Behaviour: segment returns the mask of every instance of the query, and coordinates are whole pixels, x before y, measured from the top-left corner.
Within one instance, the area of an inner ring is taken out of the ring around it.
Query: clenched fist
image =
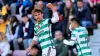
[[[58,11],[57,10],[57,6],[52,5],[54,4],[49,3],[45,6],[48,8],[49,8],[54,12]]]
[[[51,9],[53,6],[51,3],[48,3],[46,6],[46,7]]]

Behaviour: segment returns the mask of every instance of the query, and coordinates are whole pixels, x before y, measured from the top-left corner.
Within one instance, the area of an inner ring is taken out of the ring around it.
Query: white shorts
[[[47,49],[42,51],[42,56],[56,56],[56,49],[51,47],[47,48]]]

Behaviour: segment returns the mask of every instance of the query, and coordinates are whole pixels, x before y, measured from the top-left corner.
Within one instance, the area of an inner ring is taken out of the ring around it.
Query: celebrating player
[[[33,45],[34,47],[34,43],[35,45],[36,41],[39,41],[42,49],[42,56],[56,56],[56,52],[55,48],[53,44],[55,44],[53,42],[51,30],[50,31],[51,27],[50,27],[52,23],[55,23],[59,21],[59,17],[57,13],[57,8],[55,7],[50,3],[49,2],[46,6],[52,10],[53,14],[53,18],[49,19],[51,18],[45,19],[43,19],[43,13],[41,9],[35,8],[33,11],[34,18],[35,18],[37,22],[34,27],[34,35],[35,35],[31,44],[27,50],[28,53],[31,49]]]

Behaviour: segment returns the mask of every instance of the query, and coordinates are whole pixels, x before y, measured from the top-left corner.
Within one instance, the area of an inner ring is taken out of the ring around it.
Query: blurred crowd
[[[59,31],[58,31],[64,38],[62,38],[62,40],[57,39],[60,40],[56,42],[56,40],[55,40],[56,44],[57,54],[58,56],[62,56],[60,55],[63,54],[66,56],[68,55],[69,56],[77,56],[77,52],[75,44],[74,46],[68,46],[64,45],[62,41],[64,39],[65,39],[69,40],[71,37],[71,31],[69,29],[69,23],[70,19],[74,16],[79,20],[80,20],[81,24],[81,26],[86,27],[89,33],[89,37],[91,35],[93,35],[93,30],[95,24],[96,26],[97,22],[100,22],[100,15],[99,17],[100,10],[99,12],[100,6],[100,0],[0,0],[0,52],[1,56],[6,56],[8,54],[9,50],[26,50],[28,48],[32,41],[34,34],[34,25],[36,22],[33,15],[33,9],[37,7],[41,8],[43,11],[44,16],[43,14],[44,19],[47,19],[53,17],[52,15],[52,11],[48,8],[46,6],[47,3],[52,3],[55,7],[57,10],[59,17],[59,22],[56,23],[52,25],[52,32],[53,36],[51,36],[55,39],[57,38],[55,38],[57,33],[54,32],[58,30],[59,30]],[[27,55],[39,56],[39,55],[41,56],[41,49],[40,45],[36,43],[35,47],[34,45],[32,51]],[[16,15],[22,16],[21,17],[21,18],[17,16]],[[31,17],[27,16],[30,15],[31,15]],[[97,17],[94,16],[96,15]],[[61,32],[59,32],[60,30],[61,31]],[[91,28],[92,30],[90,30]]]

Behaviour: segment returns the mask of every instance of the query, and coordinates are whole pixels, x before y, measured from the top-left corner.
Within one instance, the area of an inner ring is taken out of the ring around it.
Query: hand
[[[58,6],[57,5],[53,5],[50,3],[49,2],[46,6],[52,10],[54,12],[56,12],[58,8]]]
[[[18,42],[20,43],[24,40],[22,38],[18,38]]]
[[[26,49],[27,53],[29,53],[30,52],[32,48],[30,47]]]
[[[63,40],[63,43],[67,45],[68,41],[69,40]]]
[[[51,3],[48,3],[46,6],[46,7],[51,9],[53,6]]]
[[[73,46],[75,43],[74,41],[63,40],[63,43],[67,45]]]
[[[54,12],[56,12],[58,8],[58,7],[53,5],[50,3],[49,3],[45,6],[49,8]]]

